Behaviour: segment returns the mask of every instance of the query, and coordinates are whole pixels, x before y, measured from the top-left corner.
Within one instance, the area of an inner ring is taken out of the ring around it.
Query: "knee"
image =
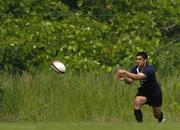
[[[136,109],[140,109],[141,105],[141,101],[139,99],[135,99],[134,102],[134,108]]]
[[[134,101],[134,108],[136,109],[140,109],[141,105],[142,105],[147,101],[146,97],[141,96],[137,96]]]

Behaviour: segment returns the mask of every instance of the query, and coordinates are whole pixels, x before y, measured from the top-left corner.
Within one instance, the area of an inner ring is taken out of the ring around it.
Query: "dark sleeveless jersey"
[[[133,67],[132,67],[130,71],[131,72],[136,74],[141,72],[142,73],[147,76],[145,77],[147,78],[140,80],[141,87],[139,89],[143,92],[149,95],[150,94],[158,92],[160,90],[160,86],[158,82],[157,81],[157,80],[154,68],[153,69],[152,65],[146,65],[145,67],[141,68],[140,69],[137,65]]]

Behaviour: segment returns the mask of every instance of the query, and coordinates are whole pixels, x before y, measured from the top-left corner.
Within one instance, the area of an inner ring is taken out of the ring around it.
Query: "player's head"
[[[147,53],[142,51],[143,52],[139,52],[135,55],[137,56],[135,57],[140,56],[144,59],[148,59],[148,57]]]
[[[138,52],[136,55],[136,63],[139,67],[143,67],[147,64],[148,60],[148,56],[146,52]]]

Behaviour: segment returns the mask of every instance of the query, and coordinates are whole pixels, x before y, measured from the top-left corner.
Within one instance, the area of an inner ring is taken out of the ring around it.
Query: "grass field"
[[[69,71],[63,75],[59,75],[50,70],[51,71],[43,72],[34,75],[26,73],[22,76],[14,75],[0,75],[1,86],[0,97],[0,121],[5,122],[74,122],[99,122],[118,123],[122,124],[110,124],[108,125],[122,126],[126,127],[126,123],[120,123],[123,122],[133,122],[135,121],[133,113],[133,99],[139,85],[139,81],[130,86],[122,82],[118,81],[114,78],[112,74],[92,72],[86,73],[76,73],[72,71]],[[162,109],[164,113],[166,119],[171,122],[180,122],[180,106],[179,93],[180,89],[179,78],[179,73],[172,76],[160,77],[164,99]],[[153,116],[151,108],[147,106],[143,106],[142,110],[145,122],[150,122],[157,123]],[[106,127],[105,124],[96,124],[100,127]],[[17,126],[23,127],[24,124],[18,123]],[[77,126],[83,127],[85,125],[77,123]],[[88,127],[94,126],[90,123],[87,123]],[[24,125],[32,127],[30,123]],[[66,126],[71,128],[72,124]],[[58,127],[62,125],[57,123]],[[51,123],[47,123],[50,125],[51,127]]]
[[[0,123],[0,129],[3,130],[176,130],[180,129],[180,126],[178,122],[175,123],[171,122],[167,122],[163,124],[155,123],[145,123],[141,124],[133,122],[112,123],[51,123],[47,122],[49,123]]]

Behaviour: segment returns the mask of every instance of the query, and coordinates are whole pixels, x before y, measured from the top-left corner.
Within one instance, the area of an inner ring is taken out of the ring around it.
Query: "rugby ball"
[[[57,60],[51,62],[51,66],[53,69],[54,70],[58,73],[65,73],[66,72],[66,68],[64,64],[61,62]]]

